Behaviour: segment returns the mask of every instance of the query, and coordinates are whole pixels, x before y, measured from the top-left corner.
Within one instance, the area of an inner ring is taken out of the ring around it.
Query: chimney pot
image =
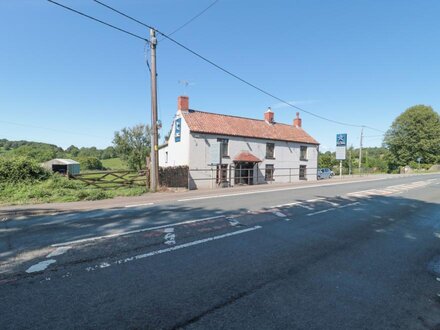
[[[179,96],[178,99],[178,110],[181,111],[188,111],[189,109],[189,97],[187,96]]]
[[[303,127],[302,126],[302,119],[298,116],[300,115],[298,111],[296,114],[296,117],[293,122],[293,126],[299,128]]]
[[[264,120],[269,123],[272,124],[274,123],[274,111],[273,113],[271,109],[269,106],[267,110],[264,114]]]

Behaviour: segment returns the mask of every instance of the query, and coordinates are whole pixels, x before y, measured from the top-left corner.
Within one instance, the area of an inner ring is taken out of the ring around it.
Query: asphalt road
[[[276,328],[307,329],[440,329],[440,174],[382,180],[309,187],[286,187],[236,193],[222,189],[219,194],[129,208],[66,213],[50,216],[0,218],[0,329],[134,328],[157,329],[272,329]]]

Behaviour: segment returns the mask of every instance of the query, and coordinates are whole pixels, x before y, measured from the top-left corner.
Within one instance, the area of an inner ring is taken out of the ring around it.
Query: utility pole
[[[158,178],[158,129],[157,125],[158,121],[157,116],[157,85],[156,62],[156,49],[157,41],[154,29],[150,29],[150,38],[151,60],[151,125],[152,131],[151,142],[152,148],[151,153],[150,176],[150,192],[157,192]]]
[[[361,129],[360,141],[359,158],[359,174],[361,174],[362,166],[362,153],[363,137],[363,125]]]

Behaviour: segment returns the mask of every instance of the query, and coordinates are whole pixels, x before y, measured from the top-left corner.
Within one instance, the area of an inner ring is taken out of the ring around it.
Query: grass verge
[[[144,187],[133,187],[108,190],[88,187],[83,183],[78,181],[70,180],[64,177],[58,175],[54,175],[48,179],[43,181],[10,183],[0,183],[0,205],[33,204],[39,203],[62,202],[68,202],[88,200],[98,200],[111,198],[119,196],[140,196],[148,190]]]

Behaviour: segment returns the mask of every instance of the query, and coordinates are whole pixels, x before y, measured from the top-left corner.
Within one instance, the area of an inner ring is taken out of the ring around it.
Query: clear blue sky
[[[173,36],[177,40],[240,76],[278,96],[310,111],[333,119],[387,130],[396,116],[414,104],[427,104],[440,109],[440,19],[440,0],[339,1],[252,1],[220,0],[202,16]],[[66,147],[70,145],[106,147],[111,144],[114,132],[126,126],[150,121],[150,87],[143,42],[55,6],[44,0],[5,0],[0,3],[0,138],[32,140],[51,143]],[[167,132],[176,109],[177,96],[184,93],[190,95],[190,108],[261,119],[267,106],[272,106],[277,121],[291,123],[296,111],[231,78],[168,41],[161,41],[158,46],[159,115],[164,125],[162,136]],[[128,0],[124,1],[102,0],[109,4],[165,32],[171,32],[210,4],[214,0]],[[348,133],[349,144],[359,145],[360,129],[335,125],[301,112],[304,128],[322,144],[322,150],[334,148],[336,133]],[[90,0],[58,0],[63,3],[144,36],[149,35],[146,29],[102,7]],[[366,130],[365,146],[379,146],[382,140],[378,132]],[[178,80],[187,80],[192,84],[185,89]]]

